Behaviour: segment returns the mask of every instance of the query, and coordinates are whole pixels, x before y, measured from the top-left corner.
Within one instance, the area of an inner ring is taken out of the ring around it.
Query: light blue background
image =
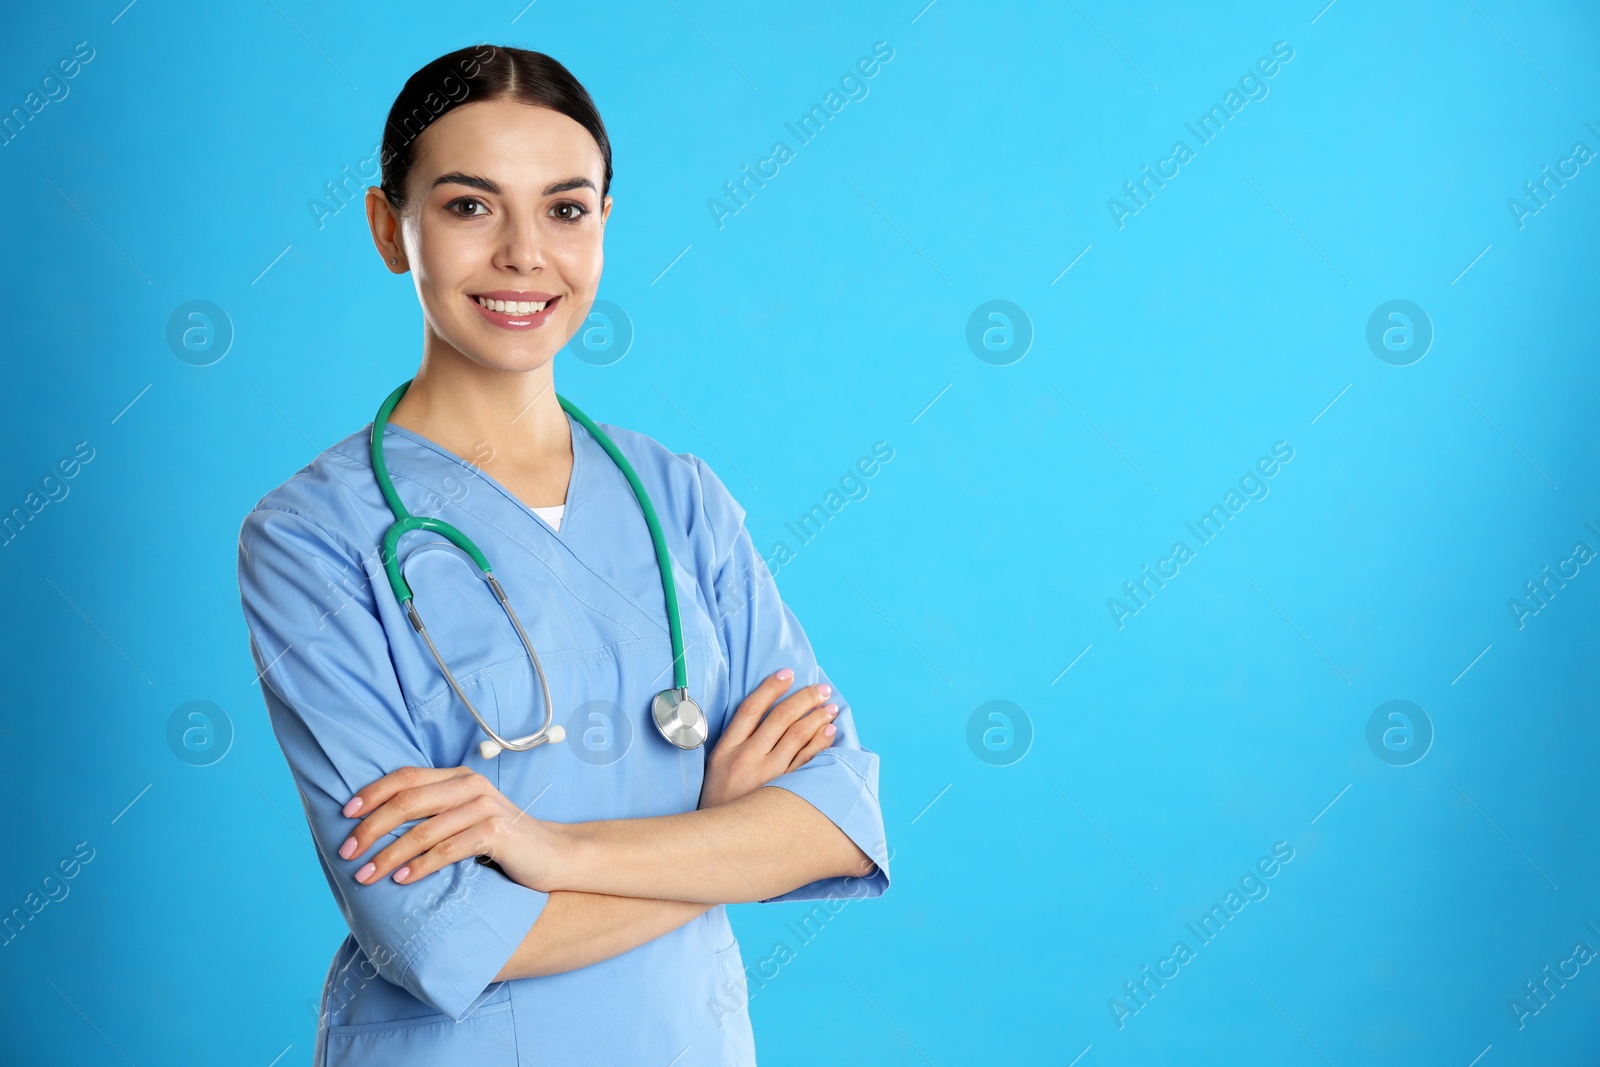
[[[1581,540],[1599,550],[1595,265],[1600,167],[1590,163],[1520,229],[1506,203],[1581,140],[1600,151],[1593,6],[1470,0],[1211,5],[816,3],[788,7],[705,2],[332,5],[290,0],[214,7],[114,0],[8,14],[0,108],[10,110],[83,39],[96,56],[0,155],[9,320],[0,509],[13,509],[82,440],[96,455],[0,554],[6,596],[2,911],[17,907],[84,840],[95,856],[0,954],[0,1060],[21,1063],[307,1063],[322,976],[344,928],[310,853],[297,797],[257,691],[234,579],[238,523],[260,496],[363,422],[420,356],[420,314],[410,282],[380,269],[358,203],[318,225],[308,202],[367,156],[404,77],[435,55],[482,40],[549,51],[589,86],[616,145],[604,296],[626,310],[637,336],[626,358],[602,369],[562,354],[557,383],[592,415],[705,457],[741,501],[764,552],[880,439],[895,455],[777,579],[877,753],[895,880],[885,898],[844,908],[803,948],[789,927],[803,905],[732,908],[749,965],[784,939],[797,953],[750,1001],[762,1063],[1578,1064],[1600,1049],[1600,966],[1586,966],[1520,1029],[1509,1001],[1582,942],[1600,950],[1600,882],[1593,794],[1600,571],[1588,565],[1520,630],[1507,602]],[[1279,440],[1296,450],[1269,486],[1120,630],[1106,604]],[[1294,59],[1121,230],[1105,203],[1169,146],[1279,40]],[[882,40],[895,55],[812,143],[719,230],[706,204]],[[1280,840],[1295,850],[1269,888],[1119,1029],[1110,1003]],[[174,308],[198,298],[224,307],[237,335],[225,359],[202,369],[176,359],[163,336]],[[1420,363],[1392,367],[1366,346],[1367,317],[1391,298],[1423,307],[1436,335]],[[1420,763],[1391,767],[1365,741],[1371,712],[1394,698],[1422,706],[1437,735]],[[991,298],[1016,302],[1035,331],[1030,351],[1007,367],[979,360],[965,340],[969,315]],[[224,708],[236,737],[219,763],[194,768],[168,748],[168,717],[190,699]],[[1020,761],[993,767],[968,747],[968,719],[991,699],[1018,704],[1034,735]]]

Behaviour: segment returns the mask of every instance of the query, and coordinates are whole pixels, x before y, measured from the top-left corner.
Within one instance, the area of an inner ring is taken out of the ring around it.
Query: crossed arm
[[[366,786],[344,807],[345,815],[362,820],[339,852],[347,860],[364,853],[378,840],[405,822],[423,819],[356,871],[356,882],[368,885],[387,876],[407,885],[468,856],[487,855],[515,882],[548,894],[545,907],[495,980],[562,973],[613,957],[683,925],[716,904],[765,900],[825,877],[871,875],[876,864],[826,816],[797,794],[765,783],[800,766],[832,742],[837,705],[821,704],[831,693],[827,686],[807,686],[773,706],[793,675],[785,669],[769,677],[741,704],[708,758],[700,809],[673,815],[567,824],[541,821],[525,814],[481,775],[467,768],[401,768]]]
[[[764,787],[747,796],[716,807],[671,816],[572,824],[563,829],[572,834],[574,863],[561,888],[552,891],[542,913],[495,980],[555,974],[611,958],[685,924],[716,904],[767,899],[824,877],[870,874],[875,865],[841,830],[806,801],[782,788]]]

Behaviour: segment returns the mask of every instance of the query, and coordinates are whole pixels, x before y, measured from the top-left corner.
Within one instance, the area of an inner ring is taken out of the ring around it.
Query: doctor
[[[674,684],[674,658],[662,577],[640,502],[617,461],[557,402],[554,355],[583,324],[600,282],[612,167],[609,141],[589,95],[563,66],[541,53],[479,45],[440,57],[408,79],[384,126],[381,187],[366,190],[373,241],[393,274],[412,274],[425,323],[420,369],[378,435],[394,490],[409,513],[450,523],[482,549],[536,651],[563,740],[486,759],[463,696],[506,738],[537,731],[545,714],[541,677],[468,554],[425,530],[406,533],[395,553],[457,694],[389,585],[380,544],[394,517],[375,477],[369,426],[336,443],[260,501],[241,526],[238,576],[242,602],[271,722],[301,796],[319,861],[349,930],[325,978],[316,1064],[755,1064],[743,964],[724,908],[729,902],[877,897],[889,883],[877,755],[860,746],[849,703],[832,687],[743,525],[744,511],[703,460],[601,422],[655,506],[676,589],[687,690],[704,711],[710,736],[696,749],[668,743],[651,717],[651,697]],[[804,433],[804,422],[774,415],[773,433]],[[398,383],[373,377],[373,407]],[[582,401],[603,414],[603,394]]]

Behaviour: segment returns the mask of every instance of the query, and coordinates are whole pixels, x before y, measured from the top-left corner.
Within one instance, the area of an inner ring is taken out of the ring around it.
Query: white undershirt
[[[541,518],[555,530],[559,530],[565,504],[545,507],[530,507],[531,511]]]

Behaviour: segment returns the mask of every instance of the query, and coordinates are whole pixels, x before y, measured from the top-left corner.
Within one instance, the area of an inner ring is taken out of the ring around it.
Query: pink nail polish
[[[829,704],[824,709],[830,719],[837,716],[839,709],[837,705],[833,704]]]
[[[411,868],[407,865],[394,872],[393,877],[396,882],[404,882],[409,875]]]
[[[781,681],[790,681],[793,677],[793,671],[787,667],[776,672],[775,677]]]
[[[347,817],[353,817],[361,808],[364,802],[362,797],[356,796],[349,801],[343,809],[343,814]]]
[[[832,736],[836,733],[837,727],[831,723],[825,728],[824,732],[826,736]]]
[[[371,877],[375,870],[375,863],[370,861],[357,872],[355,877],[358,882],[364,883]]]
[[[831,685],[826,684],[818,685],[818,692],[820,697],[825,699],[831,695],[832,691]]]
[[[352,835],[340,847],[339,852],[342,858],[349,859],[355,855],[358,843],[356,837]]]

